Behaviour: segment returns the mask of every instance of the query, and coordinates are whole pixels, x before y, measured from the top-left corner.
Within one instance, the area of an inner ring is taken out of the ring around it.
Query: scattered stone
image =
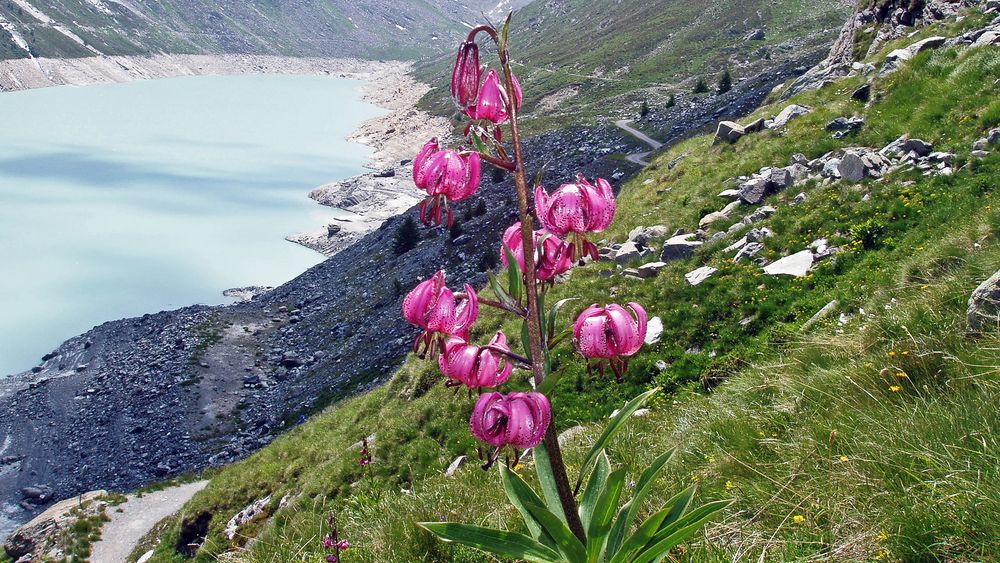
[[[814,256],[811,250],[805,250],[782,258],[764,267],[765,274],[772,275],[788,275],[798,277],[805,277],[813,265],[814,260]]]
[[[904,153],[915,152],[918,156],[923,157],[928,156],[933,150],[933,146],[929,143],[920,139],[909,139],[904,141],[901,148]]]
[[[766,129],[766,120],[762,118],[758,118],[758,119],[745,126],[744,129],[745,133],[748,134],[760,132]]]
[[[745,217],[742,221],[744,224],[749,225],[765,220],[776,212],[775,208],[771,206],[762,206],[749,215]]]
[[[740,190],[736,189],[726,189],[719,193],[717,197],[721,197],[730,199],[739,198],[740,196]]]
[[[769,195],[769,187],[766,180],[762,178],[754,177],[742,184],[739,192],[741,201],[751,205],[759,204],[763,199]]]
[[[649,345],[658,343],[660,340],[664,329],[662,319],[657,316],[648,319],[647,326],[646,336],[644,340],[645,344]]]
[[[805,192],[801,192],[794,197],[790,204],[794,206],[799,205],[803,203],[807,200],[808,196]]]
[[[718,126],[715,139],[713,144],[718,144],[722,142],[731,144],[736,142],[740,138],[745,135],[745,128],[736,122],[728,121],[723,121],[718,124]]]
[[[704,230],[716,222],[727,219],[729,218],[729,214],[722,211],[717,211],[705,215],[699,222],[699,229]]]
[[[967,317],[969,328],[974,331],[979,331],[1000,327],[1000,270],[978,286],[969,299]]]
[[[651,410],[647,408],[641,408],[643,409],[638,409],[634,412],[632,416],[634,417],[638,417],[640,418],[648,416],[651,412]]]
[[[860,117],[840,117],[833,120],[826,125],[826,130],[832,132],[849,133],[857,130],[864,126],[865,120]]]
[[[697,235],[691,234],[683,234],[672,237],[665,242],[662,250],[660,260],[664,262],[668,262],[693,256],[694,252],[704,243],[694,240],[690,240]]]
[[[801,328],[802,331],[806,331],[818,322],[825,318],[836,309],[839,304],[839,300],[833,300],[822,308],[803,324]]]
[[[761,252],[764,248],[764,244],[757,242],[747,242],[740,250],[733,259],[733,263],[739,263],[745,259],[751,259]]]
[[[709,278],[713,274],[718,271],[717,268],[706,266],[704,266],[690,272],[685,275],[685,279],[693,286],[696,286]]]
[[[857,101],[863,102],[867,102],[870,100],[872,87],[872,83],[868,82],[854,91],[851,96],[851,98]]]
[[[656,261],[641,265],[636,269],[638,276],[644,279],[654,278],[668,265],[664,262],[660,261]]]
[[[859,155],[852,151],[848,151],[840,160],[838,166],[838,170],[840,177],[847,181],[856,182],[860,182],[865,176],[866,168],[865,164]]]
[[[626,241],[616,253],[614,259],[616,263],[621,264],[627,263],[642,256],[644,248],[632,241]]]
[[[811,112],[811,109],[807,107],[795,104],[791,104],[781,111],[774,119],[770,129],[778,129],[784,127],[789,121],[805,115]]]
[[[907,47],[894,50],[887,56],[880,75],[884,76],[896,71],[907,61],[911,59],[917,54],[925,50],[937,48],[945,44],[948,38],[935,36],[917,42]]]
[[[445,477],[451,477],[465,464],[466,460],[466,455],[460,455],[453,460],[448,467],[445,472]]]
[[[238,529],[264,512],[271,499],[269,495],[252,503],[232,517],[228,522],[223,532],[230,541],[234,539],[238,531]]]

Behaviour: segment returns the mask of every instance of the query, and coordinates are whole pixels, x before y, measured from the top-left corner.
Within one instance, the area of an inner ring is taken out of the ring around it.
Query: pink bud
[[[546,230],[534,230],[534,236],[536,275],[537,279],[543,281],[549,281],[571,269],[573,265],[574,253],[573,246]],[[502,239],[504,245],[510,249],[523,273],[525,269],[521,223],[517,222],[506,230]],[[501,247],[501,258],[505,266],[509,266],[505,249]]]
[[[509,445],[519,449],[532,448],[541,442],[551,421],[551,406],[547,397],[539,392],[502,394],[497,392],[482,394],[474,407],[470,422],[471,432],[480,440],[497,447]]]
[[[483,388],[495,388],[507,381],[513,370],[513,366],[500,352],[484,347],[468,344],[465,340],[454,337],[445,342],[443,353],[438,358],[440,369],[445,376],[474,389]],[[510,351],[506,337],[502,331],[498,331],[489,345],[500,350]]]
[[[461,108],[467,108],[476,101],[483,69],[479,66],[479,52],[478,45],[473,41],[463,42],[459,48],[454,67],[451,84],[451,95],[456,104]]]
[[[468,106],[467,113],[470,118],[488,120],[499,125],[508,119],[511,109],[511,99],[496,70],[491,69],[487,74],[479,90],[479,94],[476,104]],[[523,94],[517,77],[512,75],[514,86],[514,106],[519,109],[523,100]]]

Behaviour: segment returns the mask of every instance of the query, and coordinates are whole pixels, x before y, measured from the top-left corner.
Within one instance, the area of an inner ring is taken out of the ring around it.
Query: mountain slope
[[[421,0],[411,1],[381,0],[313,2],[282,0],[88,0],[3,0],[0,4],[0,58],[63,57],[172,53],[243,53],[303,56],[347,56],[363,58],[414,58],[442,49],[437,38],[460,29],[460,21],[471,19],[493,3],[480,0],[461,4],[445,0]]]
[[[587,374],[567,344],[553,356],[554,367],[567,370],[554,401],[562,429],[583,425],[565,448],[571,471],[575,471],[607,414],[641,389],[657,384],[670,390],[645,418],[636,418],[612,448],[611,456],[633,472],[675,444],[683,452],[661,483],[663,494],[697,482],[703,498],[737,497],[737,503],[699,540],[675,554],[680,561],[767,560],[996,560],[1000,517],[998,431],[1000,333],[971,331],[965,320],[970,293],[1000,265],[1000,211],[994,204],[1000,177],[1000,145],[973,155],[972,144],[1000,125],[996,88],[1000,67],[996,46],[969,47],[970,41],[919,54],[893,74],[848,77],[790,100],[813,109],[784,126],[716,147],[710,135],[690,139],[669,150],[622,190],[610,242],[624,242],[637,227],[655,224],[694,230],[700,219],[726,203],[717,193],[762,168],[801,161],[797,153],[823,166],[849,147],[885,148],[904,133],[932,144],[943,167],[906,154],[892,157],[894,169],[854,183],[814,170],[791,187],[701,232],[702,245],[692,256],[668,262],[654,278],[640,280],[606,262],[580,267],[548,299],[580,295],[582,303],[637,300],[664,321],[662,340],[634,357],[624,386]],[[506,504],[496,471],[480,472],[473,459],[452,478],[441,475],[457,455],[475,456],[474,441],[467,433],[468,398],[443,387],[435,366],[410,357],[388,386],[334,406],[247,460],[222,470],[170,525],[154,561],[182,561],[174,547],[192,539],[203,543],[198,559],[207,560],[232,550],[244,561],[313,560],[322,557],[321,539],[329,513],[337,512],[340,535],[351,540],[351,561],[487,561],[482,555],[429,538],[412,523],[439,519],[520,528],[517,513]],[[768,276],[761,267],[808,248],[819,239],[837,250],[802,278]],[[889,51],[934,34],[954,38],[991,20],[974,12],[960,23],[950,22],[891,43],[865,61],[881,67]],[[749,216],[763,243],[756,260],[734,261],[728,246],[750,231],[736,219]],[[230,516],[265,496],[264,510],[229,539],[221,533]],[[835,139],[825,126],[835,118],[854,115],[867,120],[860,131]],[[479,339],[500,327],[514,334],[517,326],[486,314],[473,335]],[[357,440],[373,434],[373,464],[359,468]],[[705,265],[718,269],[707,281],[692,287],[684,275]],[[851,94],[871,79],[871,104],[852,99]],[[764,107],[750,117],[773,118],[787,103]],[[207,521],[203,537],[184,533],[196,521]],[[833,315],[812,319],[832,301]],[[530,479],[530,463],[520,469]]]
[[[516,11],[512,33],[516,70],[526,90],[525,107],[533,119],[528,128],[545,129],[557,126],[559,119],[601,115],[635,115],[642,100],[649,99],[649,105],[662,105],[670,93],[689,93],[698,76],[705,76],[712,87],[723,69],[730,68],[736,79],[752,78],[787,61],[800,61],[825,53],[854,3],[850,0],[710,0],[706,2],[686,0],[656,0],[648,2],[624,2],[617,0],[538,0]],[[425,96],[425,103],[441,112],[448,112],[445,84]],[[430,83],[439,84],[444,64],[431,65],[420,75]]]

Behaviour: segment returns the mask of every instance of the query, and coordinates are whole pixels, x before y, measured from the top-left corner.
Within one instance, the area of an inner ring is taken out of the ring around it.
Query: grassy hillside
[[[581,296],[582,302],[639,300],[665,324],[662,340],[635,357],[625,385],[587,376],[567,344],[554,357],[555,368],[567,371],[553,403],[563,429],[583,423],[585,429],[566,445],[571,474],[601,427],[596,424],[638,391],[658,384],[666,388],[647,417],[635,418],[611,449],[612,459],[635,471],[673,445],[681,449],[660,484],[664,495],[694,481],[703,500],[734,496],[738,501],[698,539],[676,554],[678,560],[842,560],[979,561],[1000,559],[1000,414],[1000,334],[968,334],[964,317],[969,293],[1000,266],[1000,211],[994,204],[1000,179],[1000,150],[983,159],[970,158],[971,143],[1000,122],[995,82],[1000,78],[1000,54],[995,47],[925,51],[899,71],[875,83],[875,101],[867,107],[849,97],[865,78],[850,78],[791,100],[815,109],[782,129],[745,137],[733,146],[712,146],[710,137],[693,138],[671,149],[622,189],[616,223],[607,238],[621,242],[635,226],[659,224],[692,230],[700,217],[725,203],[715,195],[733,178],[769,166],[784,166],[795,152],[813,158],[842,146],[882,147],[905,132],[933,143],[936,150],[956,152],[956,174],[929,177],[911,169],[860,184],[812,181],[800,188],[810,196],[797,207],[788,204],[800,187],[769,198],[777,213],[761,224],[775,231],[764,252],[771,259],[799,251],[821,236],[848,250],[801,279],[764,276],[757,265],[735,264],[723,250],[732,240],[705,245],[693,258],[671,263],[658,277],[643,281],[599,274],[606,262],[581,267],[549,297]],[[410,359],[387,386],[331,407],[246,460],[221,471],[166,529],[153,561],[184,561],[176,549],[199,535],[194,522],[208,519],[207,538],[196,558],[207,561],[246,545],[238,561],[319,561],[326,519],[336,510],[341,534],[352,542],[349,561],[488,561],[484,556],[434,540],[413,525],[414,521],[443,519],[519,529],[518,518],[504,500],[497,472],[476,469],[474,443],[466,428],[471,400],[444,388],[435,367]],[[222,535],[227,521],[247,504],[270,495],[265,513],[240,529],[233,541]],[[836,141],[823,127],[831,118],[863,114],[868,124],[857,134]],[[720,268],[710,280],[692,288],[682,275],[704,264]],[[356,442],[373,433],[374,464],[361,468]],[[804,332],[804,322],[833,299],[840,303],[833,315]],[[478,339],[501,326],[500,318],[487,314],[476,327]],[[474,458],[452,478],[442,472],[460,453]],[[757,116],[775,115],[783,106],[762,107]],[[684,154],[689,156],[671,169],[665,164]],[[973,15],[962,26],[983,22]]]
[[[671,92],[690,92],[699,75],[714,87],[723,68],[731,68],[735,77],[752,77],[771,61],[799,57],[808,52],[826,49],[836,36],[853,4],[852,0],[708,0],[657,0],[646,2],[622,2],[615,0],[538,0],[517,12],[512,33],[516,70],[526,90],[525,108],[533,117],[528,126],[538,130],[556,127],[567,118],[577,119],[624,111],[635,114],[641,98],[664,99]],[[424,98],[425,103],[444,115],[452,110],[445,83]],[[438,84],[448,60],[429,66],[422,75],[429,83]],[[760,29],[763,38],[748,37]]]

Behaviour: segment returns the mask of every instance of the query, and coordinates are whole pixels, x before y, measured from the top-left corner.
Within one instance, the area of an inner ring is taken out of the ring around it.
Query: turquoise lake
[[[200,76],[81,87],[60,87],[0,94],[0,376],[28,369],[64,340],[105,321],[201,303],[226,303],[221,291],[232,287],[281,284],[321,261],[322,255],[284,240],[285,235],[318,228],[343,212],[320,206],[306,196],[314,186],[360,173],[370,149],[344,140],[362,121],[385,112],[360,100],[357,81],[313,76]]]

